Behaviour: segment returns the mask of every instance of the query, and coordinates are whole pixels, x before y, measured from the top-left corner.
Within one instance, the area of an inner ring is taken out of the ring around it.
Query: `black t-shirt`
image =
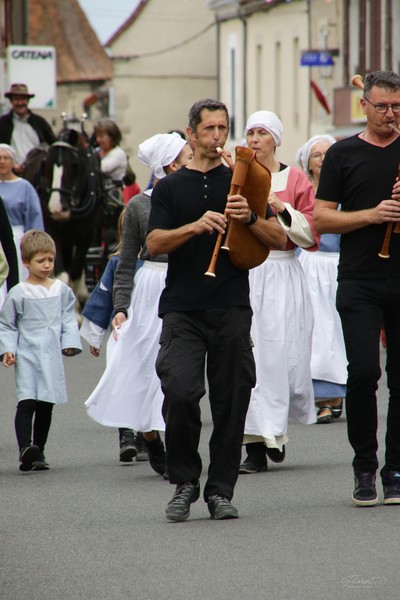
[[[342,211],[355,211],[375,207],[383,200],[391,198],[392,189],[397,177],[400,158],[400,137],[385,148],[375,146],[360,139],[356,135],[336,143],[329,148],[323,163],[320,180],[316,196],[318,199],[340,203]],[[370,225],[346,234],[341,234],[338,280],[349,279],[366,279],[392,277],[400,277],[400,234],[393,234],[390,243],[390,258],[384,259],[378,257],[386,231],[387,223],[376,225]]]
[[[249,294],[248,271],[239,269],[232,264],[226,251],[221,250],[217,262],[215,278],[204,275],[208,267],[214,250],[217,234],[204,233],[193,237],[186,243],[169,255],[166,286],[160,298],[159,315],[174,311],[191,311],[232,306],[249,306]],[[148,230],[158,229],[171,230],[196,221],[208,210],[224,213],[232,174],[227,167],[221,165],[205,173],[196,170],[184,168],[160,180],[152,192],[151,207]]]

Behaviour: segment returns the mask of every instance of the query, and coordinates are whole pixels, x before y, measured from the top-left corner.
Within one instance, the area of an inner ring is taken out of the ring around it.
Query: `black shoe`
[[[400,504],[400,471],[387,471],[382,473],[382,480],[384,495],[384,499],[383,503],[386,505],[391,505]]]
[[[341,417],[343,408],[343,399],[342,399],[340,404],[336,406],[331,406],[331,408],[332,414],[334,419],[337,419]]]
[[[282,463],[285,459],[285,445],[283,445],[282,450],[281,452],[278,448],[270,448],[266,445],[266,453],[269,459],[275,463]]]
[[[189,517],[190,511],[190,505],[198,500],[200,493],[200,487],[199,483],[195,484],[188,482],[182,484],[178,484],[171,500],[167,505],[166,514],[167,519],[178,522],[180,521],[184,521]]]
[[[40,471],[49,470],[49,465],[46,460],[43,452],[41,452],[40,459],[38,460],[33,461],[32,466],[32,470],[35,471]]]
[[[210,518],[217,520],[231,519],[240,518],[237,510],[226,497],[219,495],[214,495],[209,498],[207,503],[210,514]]]
[[[375,472],[359,472],[354,474],[355,488],[352,496],[352,500],[355,505],[362,506],[374,506],[378,503],[378,499],[375,485],[376,477]]]
[[[263,472],[267,471],[268,467],[266,455],[266,445],[262,442],[258,442],[254,443],[246,444],[247,457],[246,458],[239,468],[239,474],[253,474],[259,472]]]
[[[333,414],[332,407],[330,406],[320,406],[317,412],[317,421],[316,419],[317,424],[329,424],[333,422]],[[328,413],[323,415],[322,414],[322,413]]]
[[[136,461],[138,462],[142,462],[150,460],[148,454],[144,440],[143,435],[141,432],[137,432],[136,436],[135,437],[135,445],[137,452],[136,457]]]
[[[20,460],[19,470],[24,471],[28,471],[32,470],[34,460],[35,461],[40,460],[41,456],[41,452],[38,446],[34,445],[30,445],[21,449],[19,460]]]
[[[164,475],[166,471],[166,454],[164,445],[160,437],[159,431],[157,434],[157,439],[150,441],[144,440],[145,446],[147,450],[150,465],[154,471],[160,475]]]
[[[137,454],[137,449],[135,443],[135,436],[133,430],[126,430],[120,437],[120,445],[119,460],[122,462],[132,462],[132,460]]]

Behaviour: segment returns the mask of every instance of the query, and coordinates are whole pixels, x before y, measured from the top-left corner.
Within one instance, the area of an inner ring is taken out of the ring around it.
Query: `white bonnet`
[[[273,138],[276,146],[280,146],[282,141],[283,130],[283,126],[281,121],[274,112],[267,111],[257,111],[250,116],[247,121],[245,129],[245,135],[247,135],[248,130],[256,128],[262,128],[269,132]]]
[[[178,156],[187,142],[178,133],[174,132],[170,134],[157,134],[146,140],[139,145],[138,153],[138,157],[141,162],[152,169],[156,178],[159,179],[163,178],[166,174],[163,167],[170,165]]]
[[[327,142],[331,144],[331,145],[337,141],[333,136],[326,134],[322,135],[316,135],[311,138],[304,144],[300,147],[296,154],[296,161],[304,172],[307,173],[309,172],[308,166],[311,150],[314,145],[319,142]]]
[[[17,156],[15,150],[9,145],[5,143],[0,143],[0,150],[4,150],[8,152],[8,153],[11,157],[15,166],[16,162],[17,164]]]

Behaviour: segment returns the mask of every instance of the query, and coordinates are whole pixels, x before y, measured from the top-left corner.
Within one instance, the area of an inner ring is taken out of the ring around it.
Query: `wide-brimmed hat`
[[[10,90],[3,95],[7,98],[9,98],[12,96],[25,96],[29,98],[31,98],[35,96],[35,94],[30,94],[28,91],[28,87],[24,84],[18,83],[14,83],[16,84],[12,84]]]

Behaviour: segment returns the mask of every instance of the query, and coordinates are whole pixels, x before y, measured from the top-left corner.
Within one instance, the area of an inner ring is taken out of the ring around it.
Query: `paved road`
[[[190,521],[176,524],[165,521],[164,510],[174,488],[152,472],[146,462],[123,466],[118,461],[117,431],[99,426],[87,417],[83,403],[97,382],[104,364],[104,357],[92,358],[86,345],[82,357],[66,359],[70,403],[56,408],[46,454],[52,468],[47,472],[21,474],[18,470],[16,445],[13,429],[14,403],[13,371],[1,368],[0,477],[1,520],[0,533],[0,600],[243,600],[330,600],[353,599],[394,600],[400,598],[399,543],[400,507],[356,508],[350,502],[352,487],[351,455],[346,436],[346,424],[343,418],[329,426],[290,426],[286,461],[281,465],[272,465],[267,473],[240,476],[234,499],[242,517],[236,521],[216,522],[209,520],[205,503],[199,500],[193,507]],[[203,400],[204,424],[200,449],[206,466],[210,419],[207,402]],[[382,440],[385,421],[385,386],[381,384],[379,414]]]

